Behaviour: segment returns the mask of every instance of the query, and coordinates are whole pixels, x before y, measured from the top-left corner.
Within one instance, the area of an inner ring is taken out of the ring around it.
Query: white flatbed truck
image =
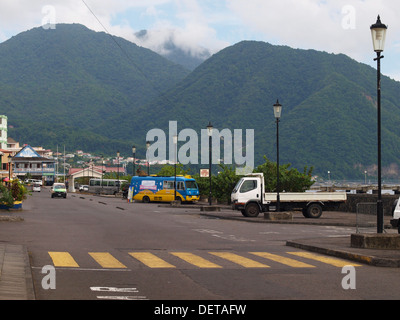
[[[398,230],[399,235],[400,233],[400,203],[399,199],[396,199],[393,204],[392,211],[392,219],[390,220],[390,224],[391,224],[393,228],[397,228]]]
[[[252,173],[244,177],[239,180],[231,194],[232,210],[240,210],[245,217],[257,217],[260,212],[269,212],[270,206],[276,206],[277,202],[277,193],[265,193],[264,184],[264,178],[263,173]],[[319,218],[322,214],[323,210],[331,209],[336,207],[347,200],[346,192],[280,192],[280,207],[281,211],[286,211],[301,210],[305,218]]]

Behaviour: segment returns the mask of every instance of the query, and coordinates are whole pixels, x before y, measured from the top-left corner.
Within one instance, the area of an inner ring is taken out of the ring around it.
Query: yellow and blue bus
[[[174,200],[175,190],[175,177],[143,176],[134,176],[132,178],[130,186],[132,194],[132,199],[136,201],[141,201],[146,203],[155,201],[156,202],[170,202]],[[176,198],[175,200],[183,202],[194,202],[199,200],[199,189],[195,180],[189,176],[176,176]]]

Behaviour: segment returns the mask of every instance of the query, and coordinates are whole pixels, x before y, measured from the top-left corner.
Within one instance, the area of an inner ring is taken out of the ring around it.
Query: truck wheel
[[[315,218],[313,219],[319,218],[322,214],[322,206],[319,204],[315,203],[310,205],[307,207],[307,216],[310,218]]]
[[[245,216],[248,217],[256,217],[258,216],[260,211],[259,206],[255,203],[251,203],[247,205],[245,209]]]
[[[144,196],[142,200],[144,203],[150,203],[150,198],[148,196]]]
[[[307,208],[303,208],[302,211],[302,213],[305,218],[309,218],[307,211]]]

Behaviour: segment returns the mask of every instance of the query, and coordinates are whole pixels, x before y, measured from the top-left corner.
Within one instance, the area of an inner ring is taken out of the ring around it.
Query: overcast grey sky
[[[181,48],[195,55],[201,47],[209,49],[212,53],[243,40],[257,40],[297,48],[312,49],[334,53],[343,53],[358,61],[375,67],[374,56],[369,27],[374,23],[379,13],[383,23],[388,25],[388,32],[382,67],[383,73],[400,81],[400,1],[389,0],[233,0],[18,0],[0,0],[0,41],[4,41],[17,34],[47,22],[64,23],[80,23],[95,31],[104,31],[103,27],[87,8],[86,3],[109,32],[158,51],[162,42],[172,37]],[[137,39],[134,34],[143,29],[149,30],[149,38],[144,42]]]

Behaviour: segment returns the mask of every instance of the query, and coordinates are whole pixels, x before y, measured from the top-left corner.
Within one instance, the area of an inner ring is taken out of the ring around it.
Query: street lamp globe
[[[374,51],[378,53],[379,52],[383,52],[384,50],[385,41],[386,37],[387,26],[381,23],[380,16],[378,15],[376,23],[372,25],[370,27],[373,44]]]
[[[274,110],[274,115],[276,119],[279,119],[281,116],[282,109],[282,105],[280,104],[278,100],[277,101],[273,106]]]
[[[213,127],[211,123],[210,121],[207,127],[207,132],[209,137],[212,136]]]

